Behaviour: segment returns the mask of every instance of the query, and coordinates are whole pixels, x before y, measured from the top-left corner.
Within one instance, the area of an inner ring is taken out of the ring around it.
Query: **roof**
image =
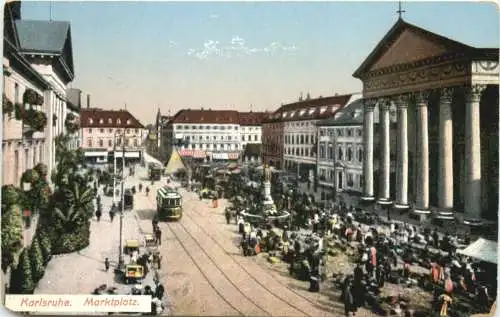
[[[56,55],[61,57],[61,62],[67,73],[69,81],[73,79],[74,75],[74,70],[72,49],[71,36],[71,31],[70,22],[64,21],[21,20],[15,20],[20,49],[24,53],[30,53],[51,54]]]
[[[186,109],[184,110],[180,110],[173,118],[171,122],[175,124],[198,124],[202,123],[207,124],[239,124],[239,116],[237,111],[231,110],[217,110],[191,109]]]
[[[65,21],[48,21],[26,20],[16,20],[16,26],[18,31],[20,47],[24,51],[30,51],[52,53],[62,53],[70,27],[70,23]]]
[[[498,261],[498,245],[496,241],[493,241],[482,238],[480,238],[462,250],[458,250],[457,252],[464,255],[481,260],[482,261],[496,264]]]
[[[90,128],[94,127],[97,128],[145,128],[129,111],[125,110],[113,110],[91,109],[81,109],[80,114],[80,124],[82,128]],[[128,120],[129,124],[126,124]]]
[[[265,118],[267,114],[266,112],[255,112],[249,111],[251,112],[240,112],[238,113],[239,117],[239,124],[243,126],[261,125]]]
[[[334,96],[303,100],[282,106],[275,112],[271,114],[267,122],[285,122],[292,121],[311,120],[328,118],[334,115],[338,110],[343,108],[352,98],[352,94],[347,94],[345,95],[336,95]]]
[[[438,47],[442,54],[437,54],[436,56],[454,53],[466,54],[469,58],[489,58],[498,59],[498,48],[493,49],[489,48],[476,48],[451,39],[419,27],[409,23],[400,18],[392,27],[353,74],[354,78],[360,78],[361,75],[369,71],[382,56],[391,49],[391,46],[396,43],[402,34],[407,30],[419,35],[435,47]],[[432,56],[426,56],[425,49],[429,49],[429,46],[422,45],[415,49],[419,50],[411,53],[419,60],[424,60]]]
[[[329,118],[323,120],[317,123],[317,126],[342,126],[353,125],[357,126],[359,125],[363,125],[364,118],[363,113],[364,110],[363,99],[357,99],[349,104],[339,111],[336,115]]]

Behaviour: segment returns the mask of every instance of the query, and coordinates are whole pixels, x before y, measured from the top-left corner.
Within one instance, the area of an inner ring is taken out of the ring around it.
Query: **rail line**
[[[271,291],[261,282],[255,278],[253,276],[248,270],[247,268],[236,260],[234,258],[220,243],[197,222],[190,216],[183,212],[183,217],[187,216],[191,219],[194,224],[203,232],[217,245],[227,254],[230,256],[234,263],[235,263],[253,279],[256,283],[279,299],[307,316],[314,316],[306,312],[287,300],[275,294]],[[284,283],[274,278],[271,274],[267,274],[270,278],[296,295],[311,304],[315,306],[319,305],[317,302],[313,301],[296,291],[289,287]],[[205,216],[203,214],[193,209],[192,209],[195,213],[201,216]],[[329,308],[328,311],[335,312]],[[183,189],[184,192],[188,193],[188,192]],[[184,227],[184,224],[181,225]]]
[[[210,280],[196,261],[190,252],[182,241],[177,233],[172,229],[172,225],[179,224],[182,228],[187,234],[210,260],[217,269],[237,291],[250,302],[259,309],[264,312],[269,316],[272,316],[269,312],[245,294],[227,275],[209,254],[205,250],[201,245],[194,237],[185,227],[180,221],[176,222],[166,222],[167,226],[181,246],[210,285],[221,298],[232,308],[239,313],[240,316],[245,316],[246,314],[239,309],[229,301],[221,293]],[[152,197],[148,195],[148,200],[152,203],[151,199]]]

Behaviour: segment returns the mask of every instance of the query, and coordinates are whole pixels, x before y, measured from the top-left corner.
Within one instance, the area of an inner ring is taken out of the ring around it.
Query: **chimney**
[[[90,107],[90,96],[91,95],[87,94],[87,109],[91,108]]]

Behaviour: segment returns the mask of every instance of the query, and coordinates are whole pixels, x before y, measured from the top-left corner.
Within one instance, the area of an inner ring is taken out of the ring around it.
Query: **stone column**
[[[397,151],[396,174],[396,203],[394,204],[394,208],[403,209],[409,208],[408,201],[408,134],[408,119],[407,115],[408,101],[408,96],[402,95],[396,99],[397,109]]]
[[[471,87],[466,88],[465,137],[465,155],[467,159],[466,164],[467,181],[466,185],[465,206],[465,217],[466,223],[470,224],[470,220],[480,221],[481,217],[481,157],[480,134],[480,101],[481,95],[486,87],[483,85],[474,85]]]
[[[427,91],[417,92],[415,96],[417,115],[417,122],[418,126],[417,131],[417,175],[416,173],[417,180],[415,213],[422,214],[430,214],[429,205],[429,158],[428,135],[428,106],[429,92]]]
[[[453,128],[451,104],[454,90],[451,88],[446,88],[441,91],[439,110],[439,164],[438,187],[438,197],[439,217],[445,219],[454,219],[453,204]]]
[[[364,146],[364,159],[363,163],[364,183],[364,191],[362,199],[366,201],[370,201],[374,200],[374,191],[373,176],[374,170],[373,161],[374,155],[373,151],[374,147],[373,140],[374,142],[374,114],[375,100],[364,100],[364,132],[363,136]]]
[[[381,149],[381,157],[379,166],[380,176],[380,188],[378,204],[391,204],[390,197],[390,111],[390,100],[382,100],[380,103],[380,123],[381,131],[380,129]]]

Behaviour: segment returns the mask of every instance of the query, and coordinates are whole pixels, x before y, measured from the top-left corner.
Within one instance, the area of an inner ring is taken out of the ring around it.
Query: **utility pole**
[[[113,175],[113,204],[117,203],[116,202],[116,176],[117,170],[116,172],[117,167],[116,152],[116,141],[117,137],[116,132],[115,130],[114,138],[113,143],[114,141],[113,150],[113,158],[114,162]]]

